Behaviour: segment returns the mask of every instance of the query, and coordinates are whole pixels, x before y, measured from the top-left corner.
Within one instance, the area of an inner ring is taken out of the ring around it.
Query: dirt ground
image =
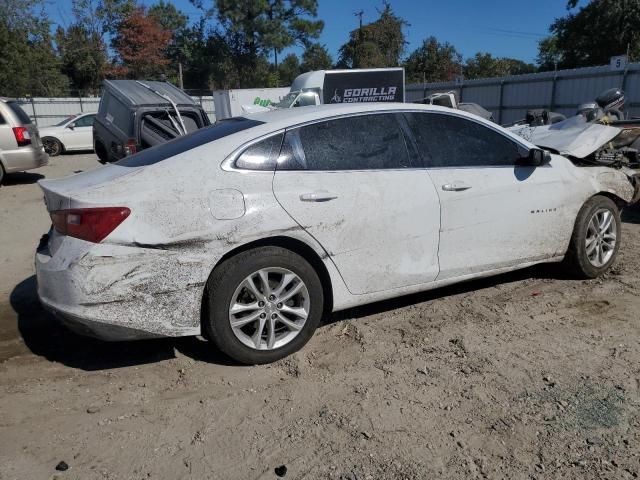
[[[618,262],[605,278],[591,281],[571,281],[552,268],[536,268],[334,314],[300,353],[271,366],[239,367],[215,351],[200,338],[109,344],[79,337],[61,327],[37,305],[32,257],[39,238],[50,226],[36,181],[40,176],[55,177],[99,166],[91,154],[55,157],[49,167],[10,178],[0,194],[0,479],[359,479],[613,479],[636,478],[640,472],[640,208],[624,212],[623,245]]]

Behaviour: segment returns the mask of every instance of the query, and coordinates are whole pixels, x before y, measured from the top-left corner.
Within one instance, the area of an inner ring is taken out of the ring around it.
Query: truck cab
[[[303,106],[336,103],[385,102],[404,102],[404,68],[376,68],[369,69],[322,70],[307,72],[296,77],[288,94],[274,106],[278,108],[291,108]]]

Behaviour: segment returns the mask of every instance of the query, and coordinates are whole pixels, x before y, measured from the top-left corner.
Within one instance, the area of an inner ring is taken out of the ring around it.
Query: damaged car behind
[[[581,168],[562,155],[549,153],[495,124],[464,112],[428,105],[386,104],[315,105],[226,120],[98,169],[64,179],[39,181],[53,225],[35,253],[40,302],[76,331],[109,340],[124,340],[148,337],[202,335],[235,360],[249,364],[269,363],[297,351],[309,340],[325,313],[547,262],[560,262],[578,277],[593,278],[606,272],[614,261],[621,242],[620,210],[634,198],[637,190],[624,172],[603,166]]]

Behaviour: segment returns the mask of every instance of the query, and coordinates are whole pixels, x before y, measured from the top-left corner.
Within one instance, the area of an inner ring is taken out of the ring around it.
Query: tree
[[[118,76],[122,75],[131,78],[152,78],[164,73],[169,61],[165,54],[172,37],[171,33],[163,28],[151,17],[145,13],[144,8],[139,7],[126,17],[119,25],[113,40],[113,46],[117,54],[117,61],[110,73]]]
[[[403,26],[408,25],[406,21],[394,14],[389,3],[385,2],[383,10],[377,20],[350,32],[350,40],[340,48],[338,66],[345,68],[369,68],[398,66],[407,42],[402,30]]]
[[[74,24],[65,31],[59,27],[56,32],[56,43],[62,66],[62,70],[70,79],[73,88],[85,93],[98,93],[107,62],[106,49],[101,37],[97,32],[87,30],[82,24]]]
[[[318,43],[309,44],[303,53],[302,59],[301,70],[302,72],[327,69],[331,68],[333,63],[332,59],[326,47]]]
[[[186,28],[188,21],[188,17],[171,3],[165,3],[164,0],[160,0],[148,9],[148,15],[156,21],[162,28],[175,34],[180,30]]]
[[[50,32],[50,24],[44,14],[42,0],[3,0],[0,4],[0,93],[9,96],[56,96],[65,94],[68,89],[68,79],[60,70],[61,65],[54,48]]]
[[[283,49],[298,43],[306,46],[312,39],[318,38],[324,26],[324,22],[314,19],[317,15],[317,0],[216,0],[217,13],[218,19],[226,31],[237,36],[243,42],[242,49],[253,62],[262,54],[273,53],[275,63],[277,68],[277,56]]]
[[[452,45],[447,42],[443,43],[438,42],[436,38],[432,36],[422,41],[422,45],[412,52],[404,63],[407,82],[425,82],[448,81],[454,79],[456,75],[460,74],[462,69],[462,56]]]
[[[571,68],[607,64],[611,56],[628,52],[632,58],[640,58],[640,31],[637,27],[640,23],[640,0],[593,0],[576,12],[571,12],[566,16],[555,20],[550,27],[551,37],[545,39],[540,42],[538,60],[540,67],[546,69],[552,68],[557,60],[558,68]],[[569,0],[567,8],[572,9],[578,4],[575,0]]]
[[[464,77],[470,79],[497,77],[511,75],[515,75],[535,72],[535,66],[516,59],[505,57],[497,58],[488,53],[477,52],[475,56],[467,60],[464,70]]]
[[[292,84],[293,80],[301,73],[300,61],[296,55],[292,53],[287,55],[278,67],[278,72],[280,85],[284,85],[288,86]]]

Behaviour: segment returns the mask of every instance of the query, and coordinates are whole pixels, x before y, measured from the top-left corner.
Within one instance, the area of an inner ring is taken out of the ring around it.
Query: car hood
[[[578,115],[552,125],[531,127],[527,126],[517,126],[507,129],[537,146],[554,150],[561,154],[581,159],[590,155],[608,143],[620,133],[623,129],[592,123],[587,123],[583,116]]]

